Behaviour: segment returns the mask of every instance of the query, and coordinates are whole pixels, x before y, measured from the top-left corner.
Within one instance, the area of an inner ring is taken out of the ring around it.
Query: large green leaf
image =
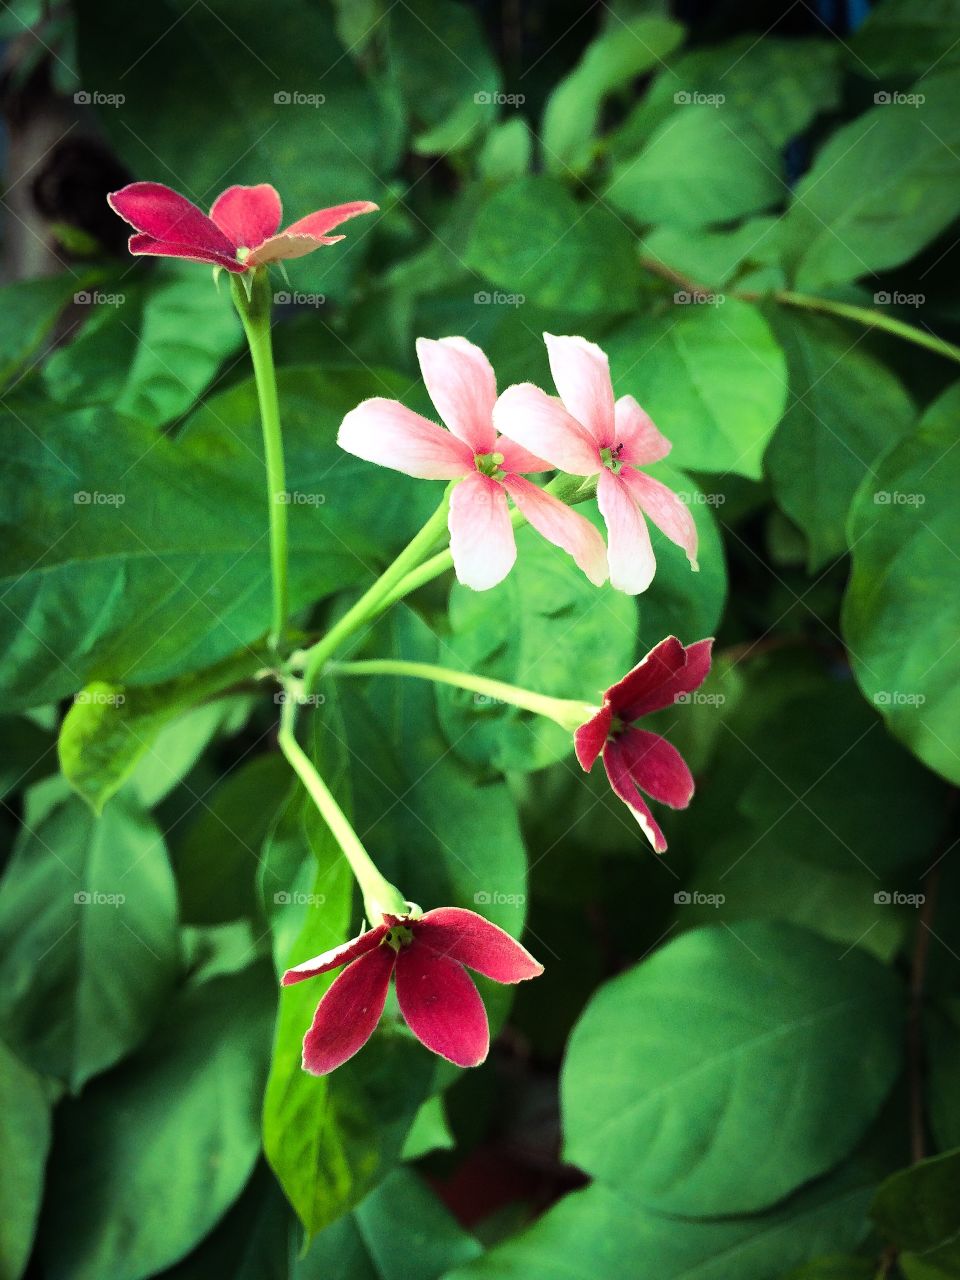
[[[666,305],[615,330],[605,341],[618,395],[633,393],[674,446],[670,459],[673,465],[694,470],[732,472],[758,479],[764,449],[783,411],[788,389],[784,356],[759,311],[746,302],[730,299],[711,306],[684,297],[678,305]]]
[[[945,1280],[960,1273],[960,1231],[958,1225],[957,1207],[960,1202],[960,1148],[923,1161],[890,1177],[879,1189],[872,1208],[872,1215],[880,1230],[900,1251],[900,1266],[908,1280]]]
[[[960,145],[960,117],[955,110],[959,73],[942,70],[915,85],[922,102],[883,102],[835,132],[819,152],[812,167],[797,186],[784,225],[798,289],[820,290],[906,261],[948,225],[960,212],[960,182],[957,175],[956,152]]]
[[[849,534],[854,568],[844,604],[843,627],[855,675],[869,700],[879,708],[890,728],[924,763],[954,783],[960,783],[960,648],[955,644],[960,620],[960,570],[955,549],[960,543],[960,511],[955,500],[960,484],[960,451],[956,447],[956,425],[960,407],[960,384],[956,384],[929,408],[916,432],[882,456],[858,492],[851,511]]]
[[[858,343],[863,336],[828,319],[793,313],[789,318],[775,315],[773,327],[787,357],[791,400],[767,452],[766,464],[776,498],[785,511],[807,536],[809,547],[808,566],[812,573],[846,550],[846,519],[853,495],[881,452],[906,433],[915,420],[915,407],[899,379]]]
[[[136,1056],[65,1106],[55,1143],[42,1249],[46,1273],[54,1280],[143,1280],[184,1256],[206,1235],[245,1185],[259,1150],[257,1123],[274,1000],[270,975],[261,964],[187,989],[171,1003],[161,1027]]]
[[[522,178],[496,191],[482,206],[473,224],[464,257],[467,264],[520,303],[527,299],[544,306],[562,308],[575,312],[621,312],[630,310],[637,298],[639,273],[631,234],[618,218],[598,204],[581,205],[557,180],[544,176]],[[476,299],[489,301],[482,290]]]
[[[48,1091],[43,1084],[4,1044],[0,1042],[0,1149],[3,1153],[4,1175],[0,1183],[0,1274],[7,1280],[19,1280],[26,1266],[32,1245],[43,1192],[44,1172],[51,1135],[51,1102]]]
[[[98,273],[86,273],[82,277],[71,271],[57,276],[17,282],[0,288],[0,387],[5,387],[36,352],[66,306],[76,296],[83,296],[84,287],[98,277]]]
[[[66,696],[93,678],[116,683],[151,683],[201,669],[255,643],[267,629],[270,599],[266,499],[259,425],[253,383],[247,382],[207,402],[176,442],[100,408],[65,412],[32,400],[7,406],[7,482],[3,496],[3,676],[10,704],[31,707]],[[290,485],[291,591],[296,607],[366,577],[422,523],[435,498],[430,486],[370,466],[338,449],[333,441],[342,415],[368,394],[403,394],[411,384],[397,374],[288,370],[279,377]],[[30,411],[34,430],[24,432],[17,419]]]
[[[859,74],[869,73],[876,77],[899,77],[906,75],[924,75],[931,69],[960,58],[960,8],[956,0],[928,0],[921,6],[910,0],[883,0],[882,4],[872,7],[865,21],[849,42],[850,66]]]
[[[781,173],[782,163],[775,148],[747,117],[724,108],[693,102],[669,117],[654,133],[638,155],[618,164],[603,194],[606,201],[639,222],[696,227],[723,222],[768,208],[781,200],[785,187]]]
[[[901,1061],[902,1013],[899,983],[888,970],[859,950],[843,953],[822,938],[797,927],[760,921],[694,930],[672,941],[646,961],[599,989],[572,1034],[562,1078],[567,1157],[601,1182],[653,1209],[692,1215],[719,1215],[765,1208],[838,1163],[866,1132],[896,1077]]]
[[[756,216],[732,228],[689,228],[666,225],[655,227],[643,239],[643,258],[654,266],[667,267],[686,279],[697,282],[698,287],[707,292],[721,289],[735,277],[748,277],[750,288],[764,293],[785,283],[778,264],[779,248],[777,237],[779,219],[769,216]]]
[[[116,800],[97,819],[78,797],[69,797],[36,822],[30,814],[5,876],[0,907],[0,1015],[6,1040],[36,1069],[64,1080],[74,1090],[142,1042],[166,998],[178,958],[175,888],[163,840],[149,818]]]

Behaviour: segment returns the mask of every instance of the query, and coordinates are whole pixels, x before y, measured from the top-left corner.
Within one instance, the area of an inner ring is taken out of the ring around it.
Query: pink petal
[[[619,456],[623,462],[638,465],[647,465],[663,459],[671,452],[672,444],[658,430],[649,416],[632,396],[626,395],[617,400],[615,406],[615,422],[617,443],[624,446]]]
[[[638,594],[648,588],[654,576],[656,564],[645,519],[622,481],[622,475],[615,475],[605,467],[600,473],[597,492],[598,505],[606,523],[608,532],[608,554],[611,585],[628,594]]]
[[[210,217],[230,241],[237,247],[255,248],[277,231],[282,217],[282,209],[279,193],[269,184],[261,184],[254,186],[234,185],[225,190],[215,201],[210,212]]]
[[[417,338],[416,348],[424,382],[440,417],[447,427],[475,453],[485,454],[493,451],[496,435],[492,420],[492,410],[497,398],[495,373],[483,351],[463,338],[453,337],[437,340]]]
[[[315,1075],[326,1075],[352,1057],[370,1038],[382,1014],[397,954],[391,946],[377,948],[349,964],[332,984],[318,1005],[313,1022],[303,1041],[303,1069]]]
[[[544,472],[553,469],[552,464],[534,454],[506,436],[499,435],[495,437],[494,450],[502,453],[504,458],[503,469],[508,472],[518,474],[527,474]]]
[[[208,252],[191,246],[156,240],[148,235],[140,233],[129,237],[128,244],[129,252],[136,256],[168,256],[203,263],[218,265],[234,273],[242,273],[247,270],[246,265],[237,261],[235,257],[228,258],[218,253]]]
[[[639,793],[620,751],[620,739],[606,743],[603,754],[604,765],[611,785],[614,791],[628,806],[656,852],[663,853],[667,848],[667,843],[660,827],[648,806]]]
[[[504,489],[493,479],[474,470],[453,489],[448,520],[451,553],[457,577],[462,584],[476,591],[486,590],[496,585],[506,577],[516,560],[516,543]]]
[[[377,209],[378,205],[367,201],[356,201],[319,211],[295,222],[276,235],[267,239],[250,254],[247,260],[252,266],[284,259],[288,260],[304,256],[324,245],[334,244],[345,237],[326,234],[332,229],[348,219]]]
[[[502,483],[526,519],[542,536],[571,555],[577,565],[596,586],[602,585],[608,576],[606,546],[599,532],[588,520],[555,497],[547,493],[521,476],[507,474]]]
[[[676,809],[684,809],[690,804],[694,791],[694,780],[686,763],[678,751],[662,736],[633,727],[618,737],[617,745],[621,760],[636,785],[652,798]]]
[[[489,1046],[489,1031],[485,1009],[474,984],[460,964],[417,943],[416,939],[411,945],[401,948],[397,958],[396,975],[396,992],[401,1013],[412,1031],[427,1048],[461,1067],[477,1066],[486,1058]]]
[[[497,982],[512,984],[539,976],[544,968],[513,937],[478,914],[461,908],[447,907],[428,912],[412,925],[417,940],[435,952],[472,969]]]
[[[177,245],[201,252],[205,260],[210,255],[236,262],[235,246],[207,215],[185,197],[162,184],[151,182],[135,182],[107,196],[108,203],[119,215],[139,232],[145,233],[151,240]],[[183,253],[170,256],[187,256]]]
[[[684,550],[693,570],[699,569],[696,558],[698,540],[697,529],[689,507],[674,492],[661,482],[630,467],[625,467],[620,474],[634,500],[640,508],[669,539]]]
[[[614,395],[607,356],[597,345],[580,337],[560,337],[545,333],[544,338],[547,347],[552,375],[561,399],[571,414],[587,428],[598,446],[607,448],[615,443]]]
[[[709,638],[683,648],[683,656],[679,663],[671,668],[672,657],[663,663],[653,662],[658,671],[657,679],[650,678],[636,683],[626,692],[617,692],[635,674],[631,674],[608,692],[608,697],[615,711],[626,721],[631,721],[674,704],[679,696],[691,693],[701,685],[709,673],[713,640]],[[651,658],[667,644],[681,644],[671,637],[655,648],[647,658]]]
[[[338,433],[338,443],[343,449],[365,460],[389,467],[415,477],[429,479],[454,479],[474,471],[473,452],[448,432],[396,401],[377,397],[364,401],[345,416]]]
[[[538,456],[548,460],[550,465],[568,472],[585,476],[596,474],[601,466],[598,447],[585,428],[568,413],[560,401],[530,383],[511,386],[499,396],[493,411],[494,424],[500,433]]]
[[[614,714],[606,703],[592,718],[575,731],[574,740],[575,749],[578,760],[584,770],[589,772],[606,743]]]
[[[645,706],[684,666],[687,660],[685,648],[676,637],[670,636],[660,642],[633,668],[622,679],[607,690],[605,701],[621,719],[628,722],[638,718],[641,713],[636,707]]]
[[[347,964],[377,947],[389,929],[388,925],[382,924],[365,932],[343,944],[289,969],[282,975],[281,986],[288,986]]]

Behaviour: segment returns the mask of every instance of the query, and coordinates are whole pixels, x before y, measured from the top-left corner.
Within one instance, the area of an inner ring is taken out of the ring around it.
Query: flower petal
[[[584,771],[589,772],[606,743],[614,714],[606,703],[595,715],[576,730],[574,736],[575,751],[579,762]]]
[[[497,398],[495,373],[486,356],[480,348],[460,336],[436,340],[418,338],[416,343],[417,354],[424,382],[440,417],[447,427],[475,453],[485,454],[493,451],[496,434],[492,420],[492,410]]]
[[[634,720],[675,703],[681,696],[690,694],[702,684],[710,670],[713,639],[706,639],[684,648],[676,638],[670,637],[655,648],[640,664],[641,668],[651,659],[651,668],[642,680],[637,678],[638,667],[609,691],[607,695],[614,710],[625,720]],[[675,661],[675,650],[666,651],[666,645],[678,646],[682,653],[679,661]],[[632,684],[627,688],[627,682],[632,680]]]
[[[571,555],[577,565],[596,586],[603,585],[608,575],[606,546],[598,530],[584,517],[556,498],[522,477],[508,474],[501,482],[529,523],[545,538]]]
[[[139,233],[130,237],[128,241],[129,252],[136,256],[159,256],[179,258],[196,262],[217,265],[233,273],[242,273],[247,270],[246,265],[237,261],[235,256],[227,257],[219,253],[207,252],[192,246],[157,240],[147,234]]]
[[[625,462],[640,465],[648,465],[666,457],[672,449],[672,443],[659,432],[650,417],[633,396],[627,395],[617,399],[615,406],[615,419],[617,443],[624,445],[619,457]]]
[[[684,550],[692,568],[698,570],[696,555],[698,542],[697,529],[689,507],[674,492],[661,482],[630,467],[625,467],[620,474],[622,479],[638,506],[669,539]]]
[[[377,397],[364,401],[345,416],[338,434],[338,443],[345,450],[359,457],[418,478],[433,479],[454,479],[473,471],[473,455],[467,446],[440,427],[396,401]]]
[[[648,806],[639,793],[623,757],[620,745],[622,738],[607,743],[603,752],[604,765],[611,785],[614,791],[628,806],[656,852],[663,853],[667,848],[667,843],[661,829]]]
[[[236,262],[235,246],[206,214],[185,197],[162,184],[151,182],[135,182],[107,196],[110,207],[138,231],[144,233],[152,240],[187,248]],[[170,256],[187,256],[183,253]]]
[[[622,475],[615,475],[605,467],[599,475],[597,494],[598,505],[608,528],[608,554],[611,585],[628,594],[637,594],[646,590],[654,577],[656,563],[647,526],[643,516],[622,480]]]
[[[584,427],[568,413],[560,401],[530,383],[509,386],[499,397],[494,407],[493,418],[498,431],[537,456],[548,460],[551,466],[579,475],[594,475],[601,467],[598,446]]]
[[[561,399],[570,413],[586,427],[598,446],[609,447],[615,443],[614,395],[607,356],[599,346],[580,337],[570,336],[555,336],[545,332],[544,339],[547,347],[552,375]]]
[[[486,590],[496,585],[506,577],[516,560],[516,543],[504,489],[493,479],[474,470],[453,489],[448,520],[451,553],[457,577],[462,584],[476,591]]]
[[[447,907],[429,911],[412,925],[416,939],[437,953],[470,968],[499,983],[512,984],[539,976],[544,968],[513,937],[478,914],[461,908]]]
[[[553,469],[552,464],[527,450],[515,441],[501,435],[497,435],[494,442],[494,450],[502,453],[504,458],[503,469],[508,472],[521,475],[548,471]]]
[[[390,928],[387,924],[382,924],[365,932],[343,944],[289,969],[282,975],[281,986],[288,986],[347,964],[377,947]]]
[[[328,232],[348,219],[378,209],[377,205],[368,201],[356,201],[315,212],[292,224],[276,235],[269,237],[250,254],[247,260],[252,266],[284,259],[288,260],[305,256],[323,245],[333,244],[345,237],[341,236],[330,236]]]
[[[396,962],[396,952],[389,945],[377,948],[349,964],[332,984],[318,1005],[313,1022],[304,1039],[302,1063],[304,1070],[316,1075],[326,1075],[352,1057],[370,1038],[382,1014],[392,973]]]
[[[621,760],[637,786],[653,799],[676,809],[688,808],[694,792],[694,781],[688,766],[677,749],[662,736],[643,730],[634,728],[628,730],[618,738],[617,745]]]
[[[396,992],[401,1013],[411,1030],[428,1049],[461,1067],[477,1066],[486,1058],[489,1046],[489,1030],[485,1008],[473,982],[462,966],[453,960],[435,953],[428,946],[418,945],[416,938],[413,943],[401,949],[397,956],[396,975]]]
[[[279,194],[271,184],[260,184],[253,186],[234,185],[225,190],[216,200],[210,210],[210,217],[230,241],[237,247],[255,248],[278,230],[282,215],[282,208]]]

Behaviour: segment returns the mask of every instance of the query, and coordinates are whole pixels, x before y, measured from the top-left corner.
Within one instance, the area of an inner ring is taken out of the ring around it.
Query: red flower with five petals
[[[313,1022],[303,1041],[303,1068],[314,1075],[328,1074],[353,1056],[369,1040],[382,1014],[392,976],[401,1013],[413,1033],[428,1049],[461,1067],[477,1066],[486,1058],[489,1046],[489,1029],[484,1005],[464,965],[499,983],[512,984],[541,975],[543,967],[508,934],[474,912],[446,906],[418,917],[385,915],[382,922],[351,941],[286,971],[281,982],[285,986],[346,966],[319,1002]]]
[[[695,786],[688,766],[676,749],[662,736],[637,728],[635,722],[644,716],[669,706],[697,689],[709,674],[713,639],[706,639],[685,647],[675,636],[660,641],[626,676],[606,691],[602,706],[592,718],[575,731],[575,750],[583,770],[589,771],[602,751],[604,765],[613,790],[630,808],[657,853],[667,850],[665,836],[639,791],[677,810],[689,806]]]
[[[271,185],[231,186],[214,201],[209,217],[185,197],[162,184],[151,182],[135,182],[107,196],[110,206],[138,232],[129,238],[129,251],[135,255],[167,256],[214,264],[237,274],[266,263],[299,257],[345,238],[328,233],[349,218],[378,209],[377,205],[368,201],[355,201],[314,212],[279,231],[283,208],[278,193]]]

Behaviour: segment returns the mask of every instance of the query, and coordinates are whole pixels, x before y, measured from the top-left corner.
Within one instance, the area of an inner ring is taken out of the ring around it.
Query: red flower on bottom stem
[[[427,1048],[461,1067],[477,1066],[486,1058],[489,1046],[489,1029],[484,1005],[464,965],[499,983],[512,984],[541,975],[543,968],[518,942],[479,914],[447,906],[418,917],[385,915],[381,924],[338,947],[286,971],[281,982],[285,986],[346,966],[320,1001],[303,1043],[303,1068],[315,1075],[326,1075],[352,1057],[369,1040],[383,1012],[390,981],[394,975],[399,1008],[410,1029]]]
[[[695,786],[688,766],[676,749],[664,737],[634,726],[640,718],[678,702],[698,688],[709,674],[713,639],[705,639],[686,647],[674,636],[662,640],[625,677],[606,691],[602,706],[592,718],[575,731],[575,750],[582,768],[589,772],[601,752],[609,781],[615,793],[628,805],[657,853],[667,850],[665,836],[639,791],[677,810],[689,806]]]

